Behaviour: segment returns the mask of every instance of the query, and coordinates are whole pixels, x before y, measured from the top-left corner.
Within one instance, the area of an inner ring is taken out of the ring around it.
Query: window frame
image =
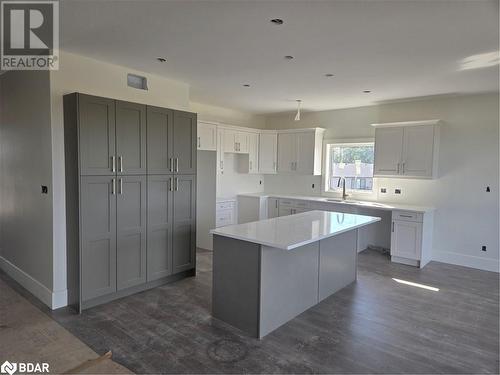
[[[322,194],[328,196],[338,196],[342,194],[342,188],[336,188],[332,190],[329,190],[329,176],[330,160],[329,145],[351,146],[366,145],[371,145],[375,146],[375,138],[350,138],[348,139],[324,139],[323,144],[323,157],[322,190]],[[346,186],[346,192],[348,192],[351,197],[357,195],[365,197],[370,196],[375,196],[377,191],[376,178],[373,176],[372,190],[365,190],[351,189]]]

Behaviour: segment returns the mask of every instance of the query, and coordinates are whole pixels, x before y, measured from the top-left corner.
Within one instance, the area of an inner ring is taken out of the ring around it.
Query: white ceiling
[[[320,110],[367,105],[380,101],[439,94],[498,91],[499,79],[498,66],[459,71],[459,61],[469,56],[499,50],[499,16],[498,1],[482,0],[427,0],[371,1],[352,0],[342,1],[236,1],[143,1],[88,1],[61,1],[61,46],[64,50],[190,83],[192,100],[257,113],[267,113],[293,110],[296,106],[295,99],[302,99],[304,110]],[[278,26],[270,23],[271,18],[282,18],[285,24]],[[157,55],[167,57],[167,63],[156,62]],[[294,55],[294,59],[290,61],[284,59],[284,55]],[[325,78],[325,73],[333,73],[335,77]],[[372,90],[371,94],[361,93],[366,89]],[[246,83],[252,84],[250,88],[242,87]]]

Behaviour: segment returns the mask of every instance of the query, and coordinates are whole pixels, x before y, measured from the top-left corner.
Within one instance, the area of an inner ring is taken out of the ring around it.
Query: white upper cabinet
[[[249,137],[250,133],[234,129],[224,129],[224,146],[223,148],[224,152],[233,153],[249,153]]]
[[[404,128],[377,128],[375,131],[375,152],[374,175],[399,175],[400,164],[402,155]]]
[[[259,172],[263,174],[275,174],[277,171],[277,156],[278,136],[276,132],[262,132],[259,137]]]
[[[322,146],[324,129],[318,128],[306,129],[280,131],[278,134],[278,173],[289,173],[309,175],[321,175]]]
[[[197,128],[197,150],[217,151],[217,124],[208,122],[198,121]]]
[[[433,163],[435,158],[433,154],[435,137],[435,126],[427,126],[414,126],[405,128],[403,143],[403,156],[402,160],[401,173],[408,177],[416,177],[433,178]]]
[[[292,173],[295,171],[296,153],[297,152],[296,145],[296,135],[293,133],[279,133],[278,136],[278,173]]]
[[[429,178],[435,178],[437,174],[437,163],[439,139],[439,120],[431,120],[427,121],[420,121],[396,123],[378,124],[372,124],[376,127],[375,134],[375,146],[374,177],[381,177]]]

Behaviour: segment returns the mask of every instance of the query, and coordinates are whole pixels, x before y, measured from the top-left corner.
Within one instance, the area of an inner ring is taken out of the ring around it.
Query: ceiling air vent
[[[132,74],[128,74],[127,77],[127,82],[128,86],[134,88],[144,90],[148,90],[147,83],[147,78],[145,77],[140,76]]]

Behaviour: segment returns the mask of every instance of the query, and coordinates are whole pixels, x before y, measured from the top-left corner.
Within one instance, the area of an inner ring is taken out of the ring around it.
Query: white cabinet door
[[[217,146],[216,137],[217,127],[215,124],[202,122],[198,122],[197,129],[197,149],[200,150],[216,151],[216,144]]]
[[[238,131],[235,135],[236,148],[236,152],[239,153],[249,153],[249,151],[250,133],[242,132]]]
[[[259,137],[259,172],[265,174],[275,174],[277,170],[277,154],[278,138],[277,134],[273,133],[261,133]]]
[[[224,129],[223,132],[223,152],[233,153],[237,151],[236,142],[236,136],[237,132],[234,130]]]
[[[224,130],[218,128],[217,131],[217,174],[221,175],[224,174]]]
[[[287,216],[292,214],[293,212],[293,208],[285,206],[280,205],[279,208],[279,216]]]
[[[433,168],[434,132],[435,126],[422,126],[413,126],[404,128],[403,148],[403,152],[401,168],[401,174],[408,177],[432,177]]]
[[[248,158],[249,162],[248,169],[249,173],[259,173],[259,134],[255,133],[250,133],[248,136],[248,151],[249,155]]]
[[[398,128],[379,128],[375,130],[375,149],[374,172],[374,176],[391,176],[400,174],[404,128],[400,127]]]
[[[314,168],[315,146],[315,132],[301,132],[296,134],[296,160],[295,171],[300,174],[314,174]]]
[[[279,207],[278,209],[279,200],[276,198],[268,198],[267,202],[268,214],[268,218],[274,218],[279,216]]]
[[[394,256],[408,259],[419,260],[421,259],[422,236],[422,223],[417,222],[393,220],[392,224],[391,243],[391,256]]]
[[[296,134],[292,133],[282,133],[278,135],[278,171],[281,173],[295,173],[296,157]]]

